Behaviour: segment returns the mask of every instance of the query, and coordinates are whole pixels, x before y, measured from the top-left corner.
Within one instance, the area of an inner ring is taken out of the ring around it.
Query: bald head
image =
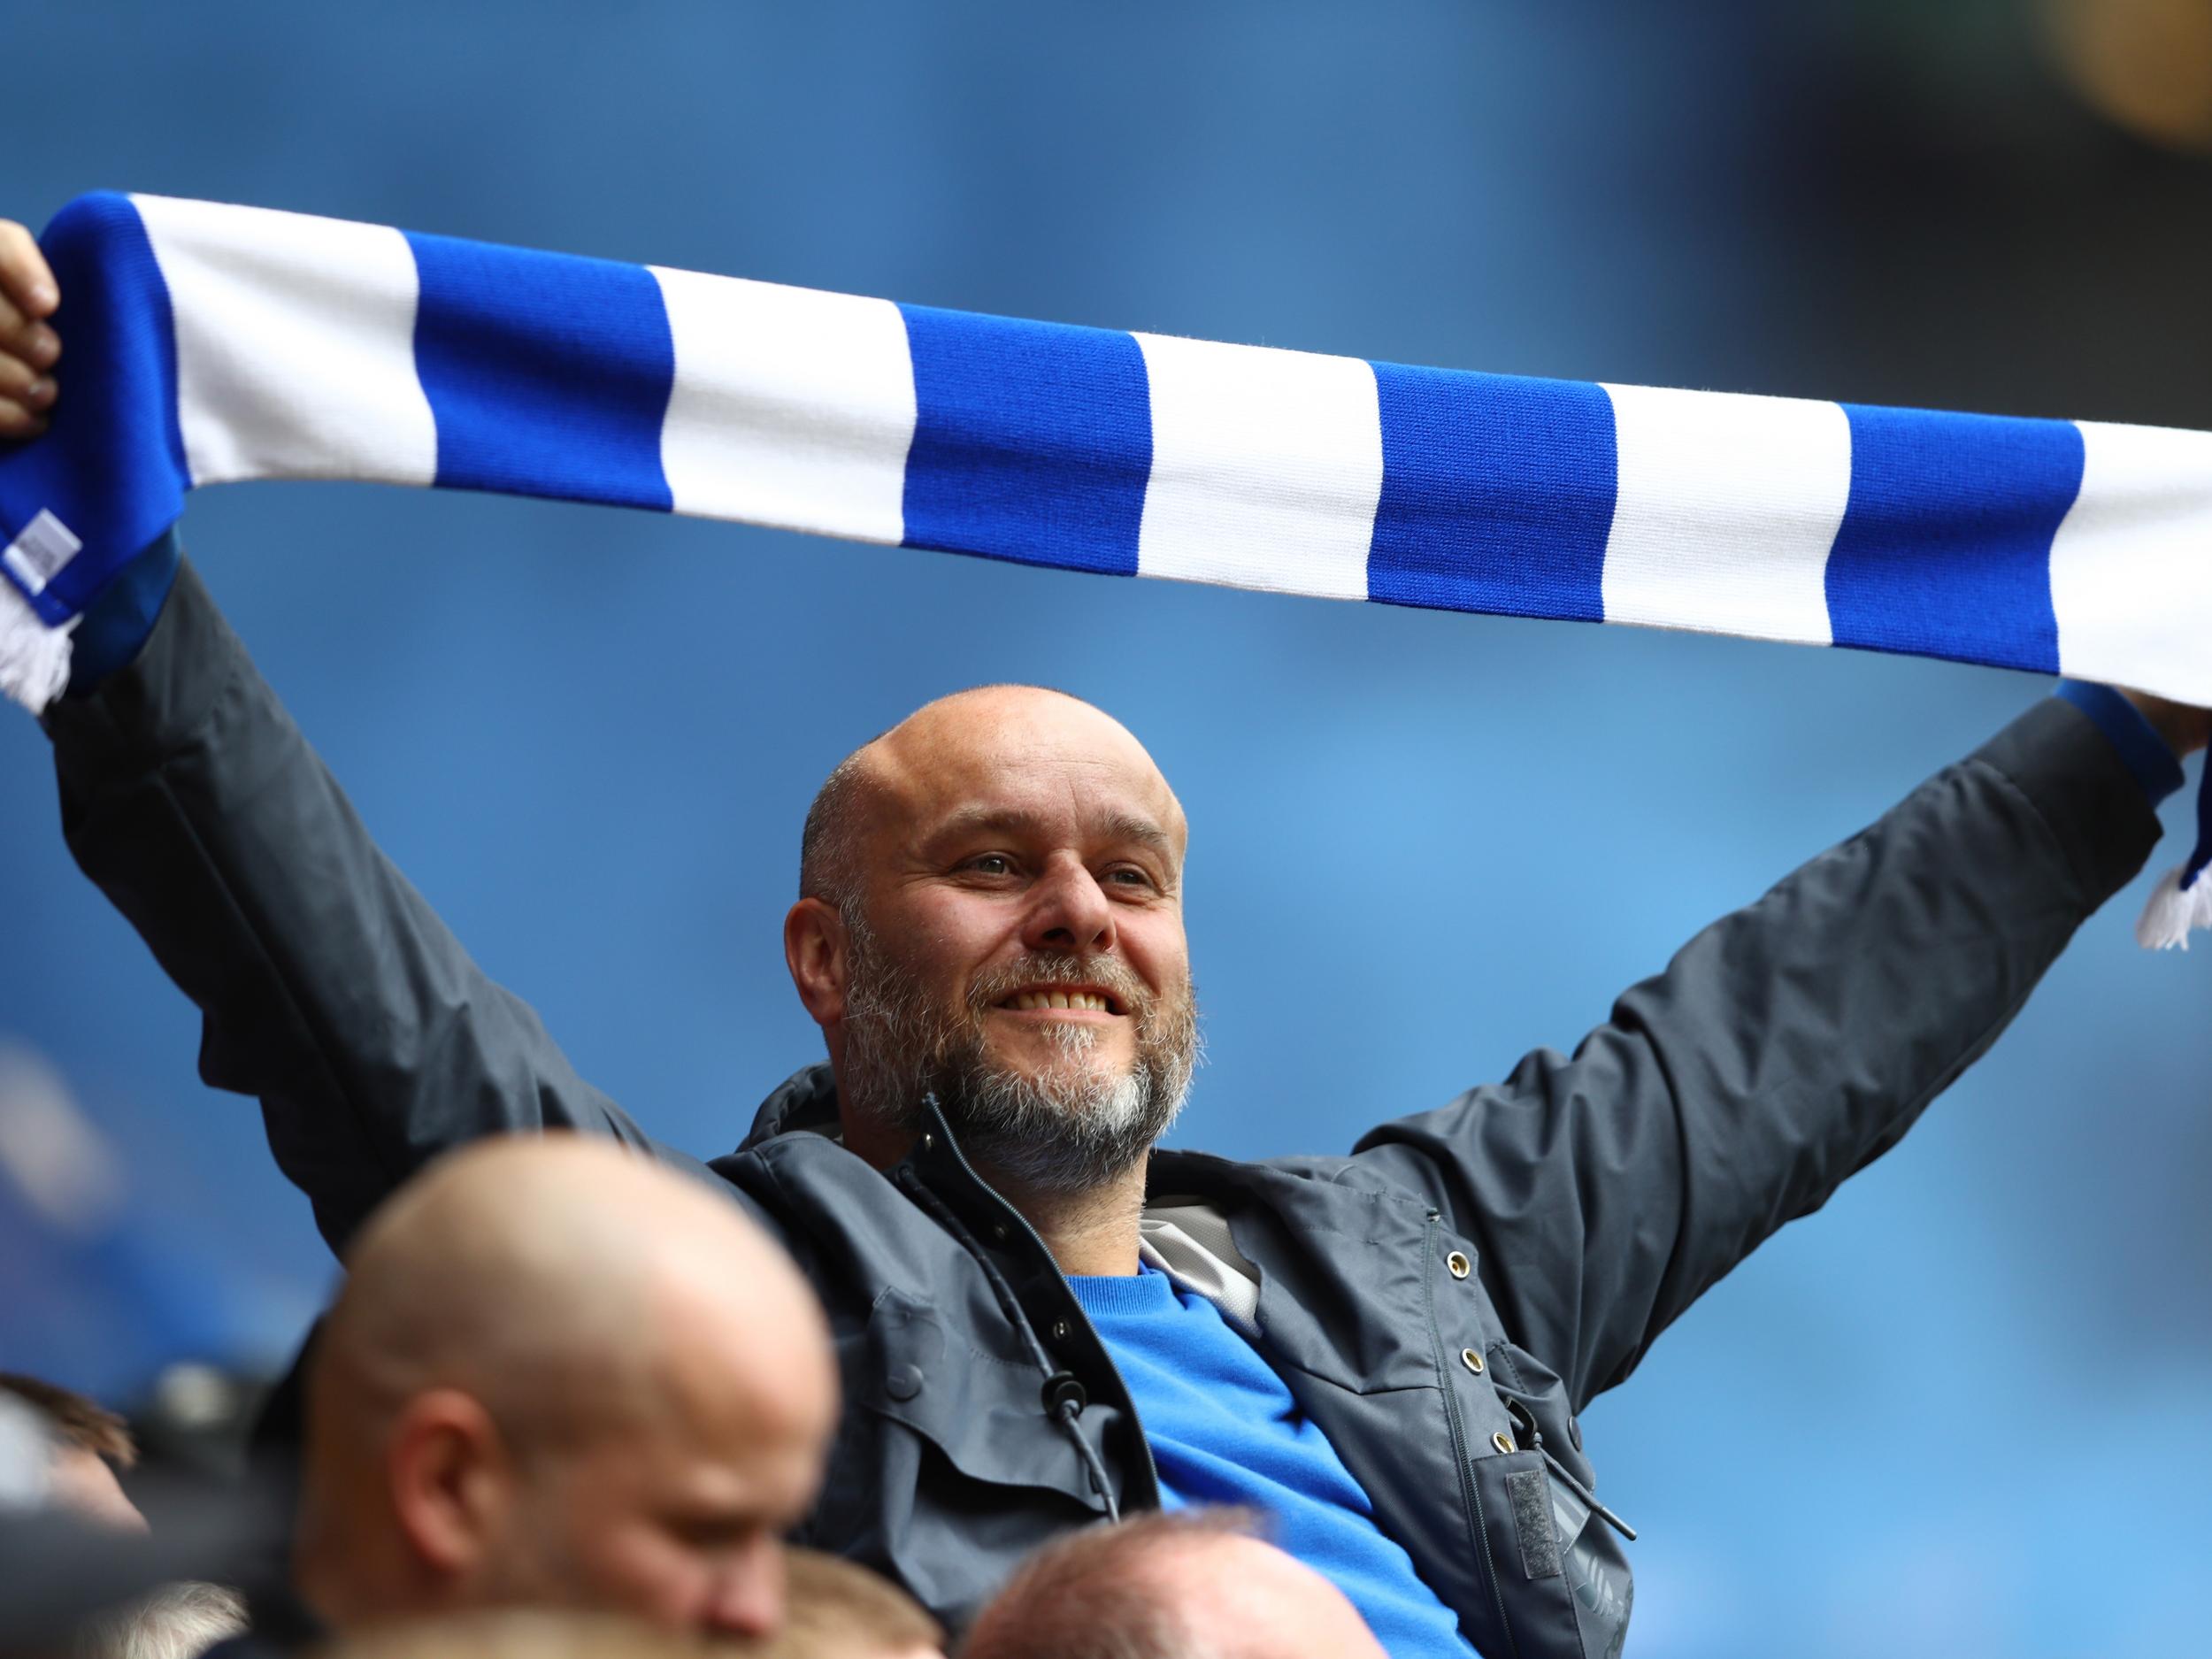
[[[1032,686],[989,686],[934,701],[840,764],[810,813],[799,899],[785,918],[786,959],[801,999],[823,1031],[835,1076],[846,1148],[883,1168],[904,1156],[929,1100],[945,1111],[970,1158],[1061,1249],[1069,1243],[1046,1210],[1087,1214],[1127,1210],[1144,1157],[1181,1105],[1197,1054],[1197,1031],[1180,902],[1187,827],[1181,806],[1143,746],[1117,721],[1080,699]],[[1100,1259],[1134,1259],[1133,1210]]]
[[[1142,744],[1118,721],[1082,699],[1050,687],[998,683],[964,690],[935,700],[848,756],[831,772],[810,808],[803,837],[800,893],[842,908],[856,898],[884,826],[910,819],[935,786],[987,781],[992,774],[1059,759],[1075,759],[1100,768],[1117,767],[1141,782],[1165,831],[1174,838],[1179,862],[1188,833],[1179,803]]]
[[[679,1350],[703,1340],[745,1373],[789,1363],[812,1366],[812,1381],[829,1380],[826,1328],[816,1301],[784,1253],[730,1203],[698,1184],[599,1140],[556,1135],[486,1140],[442,1158],[373,1216],[348,1252],[349,1279],[325,1329],[320,1369],[328,1385],[354,1389],[356,1409],[387,1405],[427,1386],[467,1389],[519,1438],[596,1431],[621,1409],[650,1409]],[[733,1333],[749,1328],[778,1334],[749,1357]]]
[[[1245,1510],[1201,1509],[1154,1514],[1118,1525],[1088,1528],[1048,1544],[1030,1559],[978,1617],[962,1650],[964,1659],[1016,1659],[1048,1652],[1061,1659],[1386,1659],[1382,1649],[1344,1594],[1310,1568],[1253,1533],[1256,1517]]]
[[[606,1533],[633,1499],[682,1527],[761,1532],[769,1543],[810,1501],[837,1406],[835,1370],[820,1308],[787,1256],[726,1199],[609,1142],[557,1135],[488,1140],[442,1158],[373,1215],[348,1252],[349,1279],[321,1333],[310,1380],[302,1555],[319,1564],[325,1614],[341,1620],[361,1601],[413,1601],[407,1610],[548,1599],[591,1601],[680,1624],[717,1623],[697,1597],[662,1603],[619,1575],[594,1582]]]

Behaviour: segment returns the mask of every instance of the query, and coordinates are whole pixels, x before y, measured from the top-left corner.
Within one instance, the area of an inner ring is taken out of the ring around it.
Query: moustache
[[[1154,994],[1125,964],[1110,956],[1044,953],[1028,956],[984,973],[971,982],[966,997],[970,1011],[978,1015],[1016,993],[1039,985],[1090,985],[1106,993],[1124,1012],[1142,1021],[1148,1018],[1156,1000]]]

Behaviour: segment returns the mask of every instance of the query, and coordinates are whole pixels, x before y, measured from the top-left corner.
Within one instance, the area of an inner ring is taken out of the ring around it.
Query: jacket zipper
[[[1492,1592],[1499,1622],[1515,1659],[1519,1657],[1517,1640],[1507,1615],[1495,1563],[1491,1555],[1486,1526],[1469,1456],[1464,1425],[1445,1361],[1445,1348],[1434,1302],[1435,1251],[1440,1211],[1427,1210],[1423,1271],[1424,1300],[1432,1338],[1432,1356],[1444,1400],[1455,1468],[1460,1483],[1463,1516],[1479,1545],[1482,1568]]]
[[[1099,1336],[1079,1300],[1070,1289],[1069,1297],[1079,1322],[1108,1361],[1109,1366],[1121,1389],[1150,1481],[1156,1508],[1158,1504],[1160,1490],[1156,1464],[1139,1415],[1134,1397],[1115,1363],[1111,1351]],[[1031,1223],[976,1172],[938,1111],[939,1121],[948,1147],[962,1171],[981,1189],[987,1193],[1058,1271],[1056,1258]],[[1118,1519],[1119,1505],[1110,1493],[1105,1495]]]

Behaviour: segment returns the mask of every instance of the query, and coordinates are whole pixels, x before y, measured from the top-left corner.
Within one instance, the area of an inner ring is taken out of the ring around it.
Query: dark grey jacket
[[[1260,1279],[1259,1344],[1479,1651],[1494,1659],[1597,1655],[1617,1647],[1626,1578],[1611,1538],[1569,1494],[1593,1482],[1575,1413],[1631,1372],[1656,1335],[1762,1240],[1889,1147],[2007,1024],[2081,921],[2141,866],[2158,832],[2142,791],[2103,736],[2071,706],[2047,700],[1865,831],[1692,940],[1663,974],[1630,990],[1572,1056],[1535,1052],[1505,1080],[1371,1131],[1350,1155],[1240,1163],[1180,1150],[1155,1155],[1150,1189],[1217,1207]],[[260,1097],[273,1151],[334,1246],[426,1158],[470,1136],[556,1124],[597,1131],[683,1164],[574,1072],[527,1005],[488,979],[373,841],[186,566],[140,660],[50,716],[69,846],[206,1017],[200,1070],[209,1084]],[[1126,1387],[1035,1233],[970,1171],[941,1121],[909,1163],[879,1173],[833,1141],[834,1094],[820,1066],[779,1088],[739,1149],[707,1166],[792,1250],[828,1306],[849,1404],[807,1540],[885,1570],[956,1627],[1025,1550],[1056,1530],[1157,1503],[1156,1482]]]

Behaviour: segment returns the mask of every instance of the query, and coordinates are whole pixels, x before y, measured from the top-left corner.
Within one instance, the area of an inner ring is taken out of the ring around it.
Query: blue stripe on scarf
[[[673,500],[660,463],[660,434],[675,370],[671,332],[657,284],[645,267],[409,233],[421,283],[414,339],[417,372],[437,425],[437,485],[671,511]]]
[[[64,300],[50,321],[68,343],[67,394],[54,407],[47,442],[6,449],[7,468],[0,481],[0,519],[19,528],[42,510],[52,511],[93,553],[65,565],[31,603],[44,622],[58,626],[90,603],[122,560],[151,542],[180,514],[189,478],[177,415],[176,344],[168,289],[137,209],[121,193],[100,192],[79,196],[58,213],[45,233],[45,247]]]
[[[2082,434],[2071,422],[1845,405],[1853,450],[1848,503],[1824,572],[1834,643],[1943,657],[2050,673],[2059,671],[2058,640],[2048,577],[2052,541],[2079,491],[2085,461]]]
[[[1594,621],[1602,619],[1601,577],[1618,482],[1612,404],[1601,388],[1591,383],[1523,379],[1375,364],[1384,467],[1368,565],[1369,597],[1401,604]]]
[[[902,492],[905,545],[1104,573],[1135,575],[1145,492],[1153,457],[1148,382],[1140,346],[1127,333],[1001,319],[903,304],[913,367],[918,413]]]

